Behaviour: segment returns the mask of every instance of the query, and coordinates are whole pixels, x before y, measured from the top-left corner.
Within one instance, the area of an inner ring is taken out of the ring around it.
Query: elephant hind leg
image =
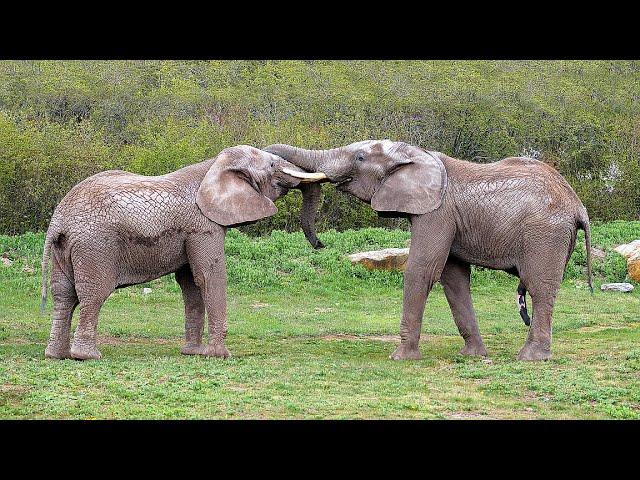
[[[476,317],[472,302],[470,291],[470,264],[450,257],[446,263],[439,281],[442,285],[458,330],[465,342],[465,346],[458,352],[463,355],[476,356],[487,356],[488,354],[480,334]]]
[[[78,304],[78,297],[74,286],[67,276],[63,272],[54,254],[51,282],[51,288],[53,300],[53,312],[52,325],[48,344],[45,350],[45,358],[56,359],[60,359],[71,358],[70,347],[70,332],[73,312]]]
[[[93,359],[100,359],[101,355],[96,346],[96,337],[99,312],[103,304],[117,286],[117,269],[114,259],[102,254],[100,247],[95,247],[86,250],[85,254],[81,256],[72,256],[76,291],[78,296],[80,312],[78,324],[74,336],[70,352],[72,358],[80,360]]]
[[[533,317],[531,321],[528,335],[525,343],[518,355],[518,360],[547,360],[551,358],[552,320],[552,315],[556,297],[562,280],[564,265],[563,259],[540,258],[535,261],[530,261],[528,268],[522,270],[522,282],[530,294],[533,305]]]

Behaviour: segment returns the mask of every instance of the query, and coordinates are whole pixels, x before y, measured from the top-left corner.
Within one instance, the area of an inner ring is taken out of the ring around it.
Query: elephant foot
[[[66,348],[55,345],[49,344],[45,350],[45,358],[50,359],[68,359],[72,358],[68,345]]]
[[[479,341],[469,341],[459,352],[460,355],[469,356],[480,356],[485,357],[489,355],[484,345],[481,340]]]
[[[184,346],[183,346],[180,353],[184,355],[201,355],[205,354],[203,352],[205,348],[202,344],[188,344]]]
[[[531,342],[526,342],[518,354],[517,359],[523,361],[545,361],[550,359],[552,355],[551,352],[550,347],[541,345],[542,344]]]
[[[389,358],[393,360],[418,360],[422,358],[422,356],[418,347],[419,346],[412,347],[401,343],[396,349],[390,356]]]
[[[210,344],[201,349],[199,354],[210,357],[224,358],[225,359],[231,357],[230,353],[224,345],[225,344]]]
[[[74,345],[71,347],[70,354],[71,358],[78,360],[88,360],[93,359],[97,360],[102,358],[101,354],[95,346],[78,346]]]

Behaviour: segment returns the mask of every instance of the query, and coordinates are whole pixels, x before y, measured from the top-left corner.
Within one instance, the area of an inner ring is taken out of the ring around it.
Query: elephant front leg
[[[193,355],[202,354],[204,349],[202,343],[205,315],[205,305],[200,288],[196,285],[189,265],[185,265],[176,272],[176,280],[181,287],[185,309],[185,345],[181,348],[181,353],[187,355]]]
[[[426,301],[434,283],[438,281],[448,257],[453,235],[453,229],[443,212],[437,211],[430,214],[412,218],[411,225],[412,239],[404,277],[403,300],[403,310],[400,328],[401,343],[389,357],[394,360],[411,359],[420,359],[419,342],[422,322]]]
[[[460,334],[464,338],[465,346],[458,352],[462,355],[475,356],[487,356],[487,351],[480,334],[476,317],[472,304],[470,289],[470,264],[455,259],[449,258],[446,263],[440,279],[455,322]]]
[[[427,266],[420,265],[415,262],[410,262],[405,272],[403,300],[403,310],[400,331],[401,343],[389,357],[394,360],[411,359],[418,359],[422,358],[419,348],[419,343],[421,327],[426,300],[431,289],[433,283],[426,278]]]
[[[202,354],[207,356],[227,358],[231,356],[224,343],[227,331],[226,290],[226,272],[224,269],[224,258],[221,258],[222,267],[222,271],[216,271],[206,280],[205,289],[205,301],[208,319],[208,331],[209,335],[208,344],[203,350]]]
[[[230,354],[226,348],[224,342],[227,331],[227,323],[226,296],[227,280],[224,253],[224,229],[216,233],[198,234],[189,238],[187,244],[187,252],[194,281],[201,293],[208,320],[208,344],[196,353],[207,356],[225,358],[229,358]],[[193,340],[198,341],[197,332],[193,332]]]

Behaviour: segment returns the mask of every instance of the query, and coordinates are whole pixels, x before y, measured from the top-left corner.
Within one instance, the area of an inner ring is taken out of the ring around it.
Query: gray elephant
[[[51,287],[54,303],[51,333],[45,352],[47,358],[99,359],[101,355],[96,346],[96,333],[99,309],[114,289],[149,281],[174,272],[182,291],[185,307],[186,343],[181,353],[227,358],[229,354],[224,344],[227,327],[224,240],[227,227],[253,222],[275,214],[277,210],[273,202],[293,187],[303,191],[302,224],[306,235],[313,247],[320,247],[313,225],[313,217],[320,197],[319,175],[308,174],[279,157],[248,146],[236,146],[224,150],[216,157],[162,176],[148,177],[121,171],[107,171],[89,177],[72,188],[55,209],[46,235],[42,265],[42,310],[46,304],[48,263],[53,256]],[[72,315],[77,305],[81,307],[79,321],[71,346],[70,335]],[[202,345],[205,311],[208,317],[209,335],[208,345]]]
[[[403,311],[400,330],[401,342],[391,359],[420,359],[419,338],[426,299],[435,281],[441,282],[458,329],[466,344],[460,353],[467,355],[488,355],[478,328],[470,294],[470,264],[505,271],[520,278],[518,292],[523,320],[528,321],[523,299],[527,290],[531,295],[534,313],[527,339],[517,358],[521,360],[545,360],[551,357],[551,317],[556,296],[566,265],[575,246],[577,228],[585,231],[589,284],[591,288],[591,269],[589,219],[585,208],[566,180],[550,166],[531,158],[511,157],[491,164],[477,164],[455,159],[439,152],[429,151],[401,142],[371,140],[329,150],[307,150],[281,144],[268,146],[265,150],[277,155],[310,172],[321,172],[341,191],[347,192],[368,203],[381,215],[406,216],[411,223],[411,245],[405,273]]]

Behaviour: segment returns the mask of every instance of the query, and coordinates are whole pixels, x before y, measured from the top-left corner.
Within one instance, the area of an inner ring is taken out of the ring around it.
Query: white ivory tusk
[[[317,172],[311,173],[309,172],[295,171],[288,168],[283,168],[282,171],[287,174],[296,178],[301,179],[301,183],[309,183],[327,179],[327,176],[322,172]]]

